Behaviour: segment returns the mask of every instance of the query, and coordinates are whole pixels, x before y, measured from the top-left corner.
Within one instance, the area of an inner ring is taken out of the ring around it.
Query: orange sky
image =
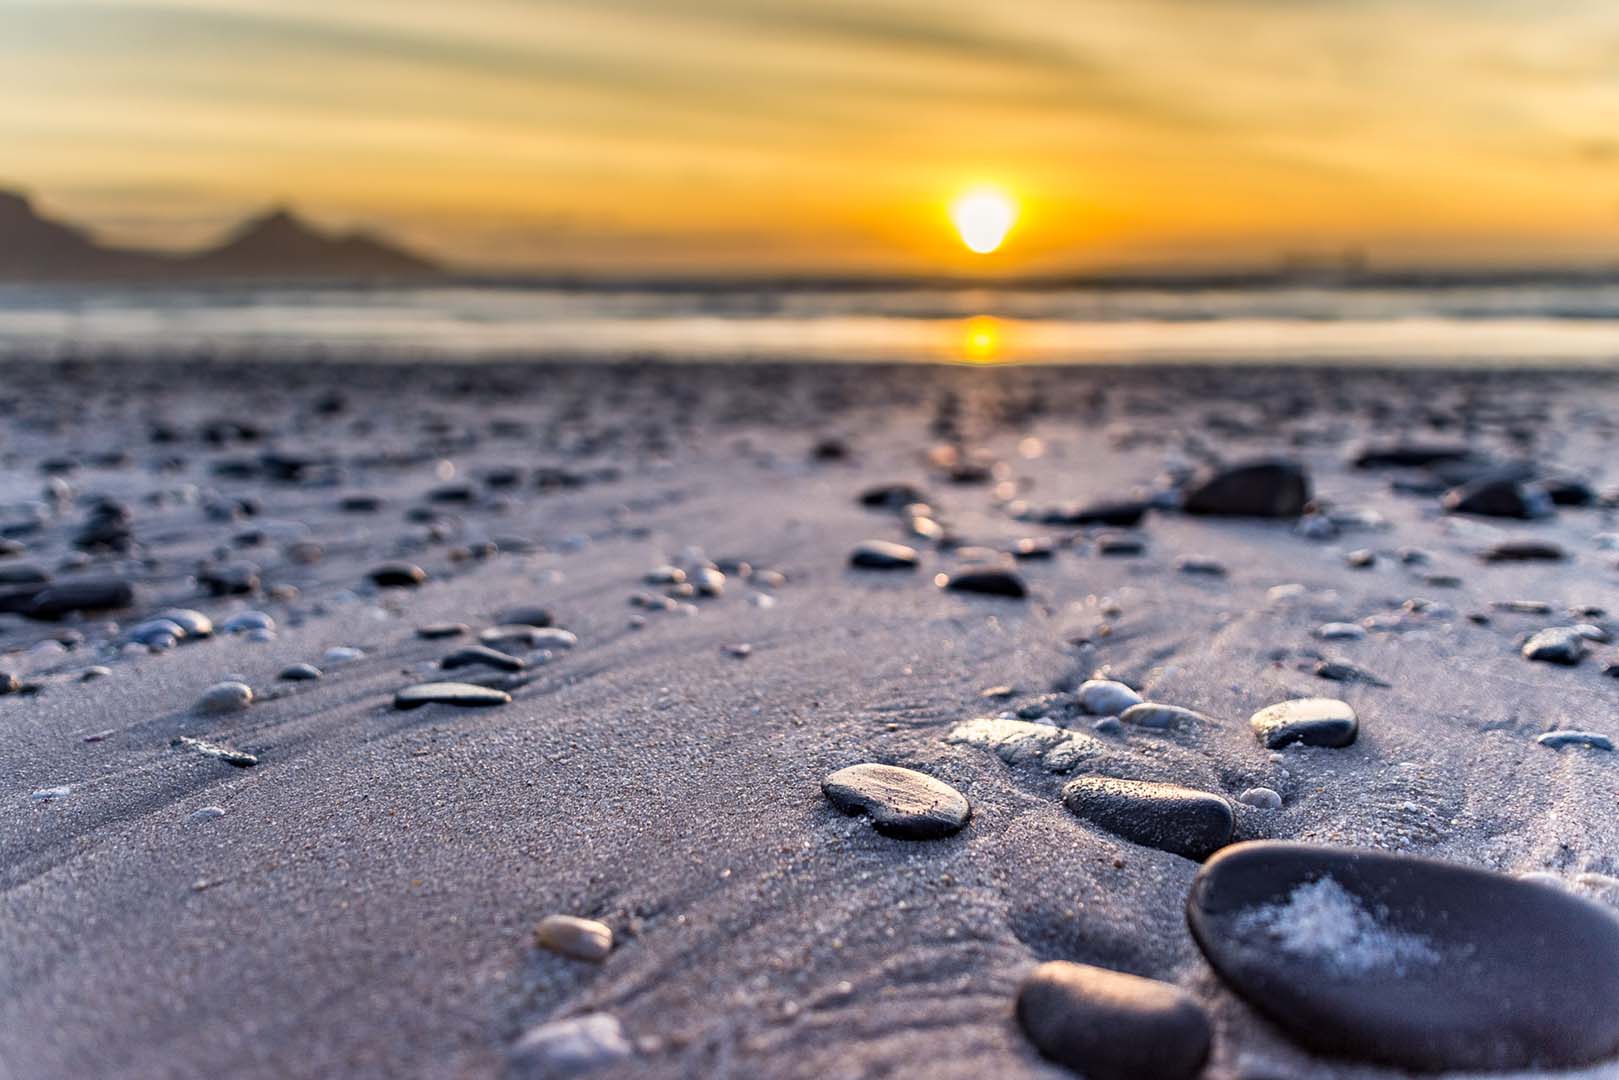
[[[472,266],[625,271],[1030,271],[1143,264],[1270,262],[1282,251],[1366,250],[1376,263],[1611,260],[1619,251],[1619,3],[1607,0],[995,0],[455,0],[0,0],[0,182],[29,188],[51,213],[91,223],[109,240],[177,246],[201,243],[253,208],[285,199],[326,224],[381,226],[430,253]],[[1021,220],[1001,252],[986,259],[962,250],[945,209],[955,193],[984,181],[1018,196]]]

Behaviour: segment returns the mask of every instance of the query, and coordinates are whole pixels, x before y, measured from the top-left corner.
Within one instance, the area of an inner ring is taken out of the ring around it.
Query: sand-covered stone
[[[1587,1065],[1619,1055],[1619,914],[1565,890],[1467,866],[1375,850],[1280,842],[1251,842],[1215,854],[1194,879],[1187,910],[1192,936],[1226,984],[1300,1044],[1318,1053],[1428,1072],[1455,1070],[1517,1070]]]
[[[829,774],[822,782],[822,789],[828,799],[845,812],[866,814],[879,832],[904,839],[933,839],[954,833],[964,826],[971,814],[970,805],[965,797],[948,784],[917,771],[889,765],[867,763],[848,767]]]

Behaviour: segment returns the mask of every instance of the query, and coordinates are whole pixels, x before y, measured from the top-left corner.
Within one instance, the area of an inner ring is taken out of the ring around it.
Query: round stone
[[[512,700],[509,694],[500,690],[467,683],[453,682],[431,682],[414,685],[400,690],[395,695],[394,704],[397,709],[407,710],[434,703],[465,707],[487,707],[507,704]]]
[[[902,839],[929,839],[949,835],[961,829],[970,817],[971,809],[967,799],[951,786],[921,772],[889,765],[867,763],[848,767],[828,775],[821,783],[827,798],[847,813],[865,813],[879,832]]]
[[[543,918],[536,928],[536,942],[539,947],[576,959],[598,962],[606,958],[613,946],[612,929],[602,922],[563,914],[553,914]]]
[[[1262,743],[1269,749],[1276,750],[1296,742],[1307,746],[1341,748],[1354,743],[1358,732],[1358,721],[1352,707],[1338,699],[1308,698],[1281,702],[1262,709],[1252,715],[1250,724]]]
[[[208,688],[197,700],[194,707],[195,711],[205,714],[224,714],[240,711],[248,707],[253,699],[253,690],[242,682],[228,681],[216,684]]]
[[[1563,889],[1470,867],[1376,850],[1264,841],[1235,845],[1212,858],[1194,879],[1187,910],[1192,936],[1222,980],[1299,1043],[1314,1052],[1425,1072],[1567,1068],[1609,1059],[1619,1052],[1619,915]]]
[[[222,625],[223,632],[231,634],[244,633],[255,630],[274,630],[276,626],[274,618],[266,613],[254,610],[248,610],[233,615]]]
[[[1238,801],[1243,804],[1260,810],[1276,810],[1282,808],[1283,800],[1279,793],[1273,789],[1265,787],[1256,787],[1244,790],[1238,797]]]
[[[1124,683],[1111,680],[1092,679],[1083,683],[1076,693],[1076,699],[1080,707],[1088,714],[1102,716],[1115,716],[1143,702],[1139,694]]]
[[[1029,1040],[1048,1058],[1092,1080],[1190,1080],[1201,1072],[1211,1045],[1211,1027],[1203,1008],[1188,994],[1171,984],[1088,965],[1058,961],[1041,964],[1023,981],[1017,996],[1016,1015]]]
[[[918,552],[914,548],[901,544],[880,540],[867,540],[856,546],[850,554],[849,562],[852,567],[866,569],[914,569],[918,564]]]
[[[307,663],[296,663],[282,670],[279,675],[279,679],[289,681],[306,681],[319,679],[322,674],[319,668]]]
[[[213,623],[207,615],[193,609],[175,608],[161,611],[153,618],[165,620],[179,625],[185,632],[185,638],[196,639],[210,637],[214,631]]]
[[[1074,779],[1063,790],[1063,804],[1075,815],[1129,841],[1200,861],[1232,840],[1235,821],[1230,804],[1221,796],[1171,784],[1093,776]]]

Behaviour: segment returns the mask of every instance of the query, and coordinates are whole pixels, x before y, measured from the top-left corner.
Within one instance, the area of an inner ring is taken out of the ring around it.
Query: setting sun
[[[1000,191],[992,188],[979,188],[964,194],[952,204],[950,214],[964,245],[977,254],[988,254],[998,249],[1017,218],[1017,208],[1010,198]]]

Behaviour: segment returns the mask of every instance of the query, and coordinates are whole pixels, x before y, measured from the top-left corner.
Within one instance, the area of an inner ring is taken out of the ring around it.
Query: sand
[[[1105,735],[1095,771],[1226,794],[1264,785],[1284,796],[1276,812],[1236,804],[1238,835],[1371,845],[1557,878],[1608,903],[1619,898],[1614,754],[1534,742],[1554,726],[1619,735],[1604,644],[1573,669],[1526,661],[1522,634],[1575,621],[1568,606],[1619,607],[1607,508],[1570,508],[1533,523],[1445,517],[1436,498],[1392,494],[1387,472],[1347,469],[1345,449],[1366,436],[1452,438],[1608,483],[1619,381],[1602,374],[827,367],[249,365],[151,361],[9,366],[0,404],[0,522],[22,521],[40,495],[40,461],[127,449],[129,464],[66,473],[74,498],[105,493],[130,503],[139,549],[60,576],[127,576],[139,589],[136,610],[51,625],[0,615],[0,664],[41,689],[0,698],[0,1076],[506,1076],[521,1033],[546,1018],[612,1013],[636,1049],[599,1077],[1063,1077],[1027,1044],[1011,1014],[1017,982],[1039,961],[1076,960],[1175,982],[1210,1009],[1217,1030],[1209,1078],[1385,1077],[1378,1069],[1310,1059],[1224,989],[1191,942],[1182,910],[1195,862],[1124,841],[1076,820],[1058,798],[1067,776],[945,740],[955,726],[1104,672],[1212,721],[1188,730]],[[1308,465],[1319,497],[1378,514],[1386,525],[1311,540],[1287,522],[1148,516],[1142,556],[1098,556],[1087,542],[1020,565],[1027,601],[945,593],[930,580],[960,562],[855,501],[871,483],[918,483],[954,534],[990,546],[1065,531],[1013,519],[991,485],[953,485],[930,473],[922,455],[949,430],[999,461],[1021,497],[1039,505],[1120,496],[1209,455],[1285,454]],[[541,603],[578,636],[497,709],[391,708],[391,697],[461,642],[418,640],[414,627],[446,620],[483,627],[512,603]],[[891,840],[827,804],[821,777],[863,760],[910,766],[951,783],[973,803],[968,827],[941,841]],[[1310,695],[1342,697],[1360,714],[1360,738],[1351,748],[1263,750],[1246,721],[1262,705]],[[222,619],[250,607],[275,616],[274,641],[222,635],[150,656],[101,647],[143,615],[177,603]],[[731,576],[723,596],[649,614],[626,603],[654,566],[691,560],[690,548],[784,573],[778,586]],[[553,912],[602,920],[617,940],[599,966],[535,948],[534,926]],[[220,477],[211,466],[273,449],[330,455],[330,483]],[[208,598],[191,575],[220,546],[297,595]],[[86,512],[68,503],[7,560],[57,565]],[[917,572],[850,571],[848,551],[866,538],[919,544]],[[1496,539],[1533,536],[1568,548],[1565,563],[1483,564],[1473,553]],[[1442,605],[1357,641],[1320,641],[1318,625],[1398,612],[1413,597]],[[445,504],[440,538],[403,516],[433,488],[466,479],[479,490],[474,505]],[[251,707],[223,717],[190,710],[204,689],[232,675],[255,688]],[[429,571],[421,588],[375,590],[366,571],[401,557]],[[1310,673],[1315,653],[1360,665],[1390,685],[1327,682]],[[244,769],[170,744],[183,735],[249,751],[259,763]],[[255,516],[214,521],[200,508],[210,493],[257,500]],[[200,437],[219,418],[257,425],[257,441]],[[525,470],[520,487],[489,492],[479,478],[496,466]],[[377,514],[341,513],[338,499],[364,490],[384,500]],[[289,561],[285,547],[302,536],[325,545],[318,564]],[[835,434],[850,447],[846,461],[812,461],[815,443]],[[565,468],[581,486],[540,491],[530,473]],[[325,670],[319,681],[281,682],[276,673],[305,660]],[[1184,556],[1218,559],[1227,576],[1177,572]],[[86,638],[64,654],[34,646],[67,628]],[[1549,615],[1491,609],[1522,598],[1547,601]],[[1369,571],[1345,565],[1356,547],[1385,553]],[[333,645],[364,650],[349,663],[322,662]],[[1425,566],[1392,557],[1405,545],[1433,553]],[[456,559],[485,539],[501,553]]]

